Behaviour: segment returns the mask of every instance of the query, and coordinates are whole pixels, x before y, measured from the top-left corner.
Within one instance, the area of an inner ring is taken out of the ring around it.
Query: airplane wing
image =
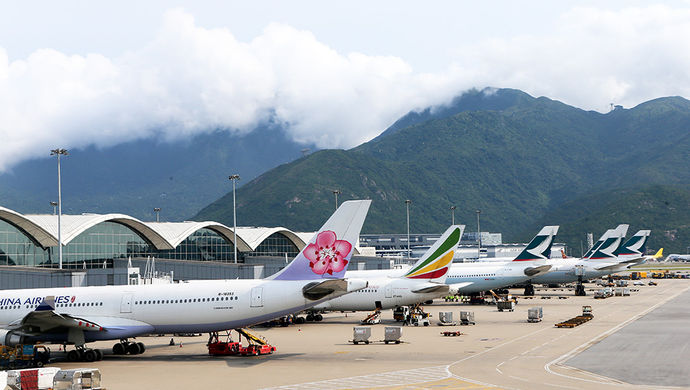
[[[412,290],[413,293],[436,293],[443,294],[448,293],[448,292],[450,288],[448,285],[444,284],[430,284],[416,290]]]
[[[83,318],[75,317],[68,314],[62,314],[55,312],[54,296],[47,296],[43,301],[35,310],[29,313],[21,319],[13,322],[9,324],[8,328],[20,334],[27,335],[33,335],[53,331],[60,328],[65,329],[73,328],[85,331],[102,331],[105,329],[96,322],[87,320]]]

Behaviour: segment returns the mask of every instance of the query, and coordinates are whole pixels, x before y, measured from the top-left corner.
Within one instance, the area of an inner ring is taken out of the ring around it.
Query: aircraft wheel
[[[308,313],[306,317],[306,321],[314,321],[314,315],[312,313]]]
[[[76,350],[70,350],[67,354],[67,360],[71,362],[76,362],[80,360],[80,355],[78,351]]]
[[[96,360],[97,360],[98,355],[97,354],[94,350],[90,349],[84,352],[84,360],[87,362],[92,362]]]
[[[140,351],[139,354],[140,354],[144,353],[146,349],[145,345],[141,342],[137,342],[136,344],[138,345]]]
[[[125,345],[122,343],[115,343],[112,349],[114,355],[124,355],[126,352]]]
[[[126,348],[126,352],[131,355],[136,355],[140,353],[140,349],[138,344],[136,343],[130,343]]]
[[[321,321],[323,320],[323,316],[321,314],[318,314],[314,315],[314,320],[317,321]]]
[[[96,354],[96,360],[99,361],[103,359],[103,352],[99,349],[94,349],[94,351]]]

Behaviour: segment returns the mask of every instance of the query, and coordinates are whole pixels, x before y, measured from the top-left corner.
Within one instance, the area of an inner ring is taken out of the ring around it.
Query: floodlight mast
[[[410,221],[409,206],[412,202],[412,201],[408,199],[406,200],[405,201],[406,205],[407,217],[407,250],[408,258],[412,257],[411,256],[410,243]]]
[[[234,262],[238,264],[237,253],[237,238],[236,207],[236,199],[235,195],[236,185],[236,181],[241,179],[239,174],[234,174],[229,176],[229,180],[231,180],[233,184],[233,219],[234,229],[233,227],[234,235],[234,240],[233,244],[234,250]]]
[[[58,210],[58,219],[57,223],[58,237],[58,247],[59,265],[59,269],[63,269],[63,256],[61,234],[61,208],[62,204],[61,199],[61,171],[60,156],[62,155],[66,156],[69,154],[67,150],[63,148],[59,148],[51,150],[51,156],[56,155],[57,157],[57,164],[58,186],[58,200],[57,204]]]

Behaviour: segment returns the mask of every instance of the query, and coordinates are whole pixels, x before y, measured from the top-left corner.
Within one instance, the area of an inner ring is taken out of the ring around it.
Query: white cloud
[[[445,102],[466,88],[489,86],[519,88],[536,95],[546,95],[586,109],[605,110],[609,102],[630,106],[654,97],[677,94],[690,96],[690,40],[690,9],[651,6],[614,11],[591,8],[575,8],[561,15],[556,29],[547,35],[520,34],[489,37],[454,47],[455,61],[440,73],[418,73],[402,58],[339,52],[318,40],[312,33],[283,24],[271,24],[250,41],[239,41],[228,28],[210,29],[198,26],[191,15],[179,9],[168,11],[155,38],[142,47],[112,59],[99,54],[69,55],[50,49],[37,50],[23,60],[10,61],[5,51],[0,47],[0,171],[30,157],[43,156],[53,147],[105,146],[158,134],[170,140],[218,128],[248,131],[273,114],[275,120],[289,125],[289,131],[296,140],[313,142],[322,147],[351,147],[373,137],[407,111]]]

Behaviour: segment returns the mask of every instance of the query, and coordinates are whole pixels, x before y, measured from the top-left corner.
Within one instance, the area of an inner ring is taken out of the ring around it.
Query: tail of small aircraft
[[[439,283],[444,283],[458,245],[461,239],[465,226],[463,225],[451,225],[444,233],[410,269],[403,277],[413,279],[429,279],[429,281]]]
[[[539,232],[513,261],[523,261],[544,260],[550,258],[552,245],[559,228],[559,226],[544,226]]]
[[[268,279],[277,280],[312,280],[335,279],[343,278],[352,255],[372,200],[354,200],[343,202],[340,206],[290,264],[285,268]]]

